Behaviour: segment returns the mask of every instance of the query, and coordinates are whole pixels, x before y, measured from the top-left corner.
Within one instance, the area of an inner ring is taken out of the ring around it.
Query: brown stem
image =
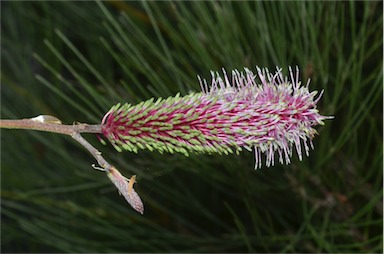
[[[75,133],[101,133],[101,125],[75,124],[77,125],[66,125],[54,123],[48,123],[35,121],[31,119],[22,119],[18,120],[0,120],[0,128],[15,129],[25,129],[42,131],[46,132],[50,132],[68,135],[72,135]]]
[[[131,178],[132,180],[128,183],[126,178],[113,166],[108,163],[101,155],[101,153],[79,134],[82,133],[101,133],[101,125],[76,124],[74,125],[63,125],[60,120],[54,117],[45,115],[42,115],[34,118],[15,120],[0,120],[0,128],[13,129],[20,129],[33,130],[63,134],[70,136],[82,145],[86,149],[88,150],[102,168],[99,170],[105,171],[110,179],[115,185],[132,207],[143,215],[144,208],[141,199],[132,187],[134,182],[135,177]],[[94,166],[93,166],[95,169],[100,169]]]
[[[101,155],[102,154],[80,135],[80,133],[101,133],[101,125],[75,124],[77,125],[64,125],[56,118],[49,116],[41,116],[41,118],[37,117],[29,119],[11,120],[0,120],[0,128],[15,129],[37,130],[38,131],[50,132],[68,135],[77,141],[85,148],[86,148],[97,161],[100,166],[107,171],[108,171],[111,166]],[[55,122],[51,120],[55,118]],[[51,121],[47,121],[49,118]]]
[[[108,172],[110,170],[111,166],[101,155],[101,152],[100,152],[95,148],[78,133],[74,133],[72,136],[72,138],[79,142],[82,146],[88,150],[97,161],[100,166],[106,171]]]

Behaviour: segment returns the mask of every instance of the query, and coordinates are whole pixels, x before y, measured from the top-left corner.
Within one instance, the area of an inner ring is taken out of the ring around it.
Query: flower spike
[[[124,104],[118,104],[112,107],[102,119],[102,133],[112,144],[119,151],[125,150],[137,153],[141,149],[156,150],[161,153],[166,152],[172,153],[178,152],[188,156],[190,152],[227,154],[240,151],[244,148],[248,150],[254,148],[255,156],[255,168],[260,168],[262,164],[262,154],[265,154],[266,166],[270,166],[274,164],[276,152],[280,163],[289,163],[294,146],[300,160],[302,159],[302,145],[305,153],[309,157],[309,148],[313,148],[312,140],[317,133],[313,126],[324,124],[323,120],[333,118],[320,115],[316,107],[322,93],[316,98],[317,91],[310,92],[308,88],[309,80],[305,87],[300,84],[298,67],[295,74],[289,67],[290,78],[284,77],[279,67],[275,73],[271,73],[266,69],[257,68],[257,74],[246,68],[241,72],[234,70],[230,79],[223,68],[223,76],[217,72],[211,72],[212,78],[210,87],[206,81],[198,77],[202,91],[184,96],[177,95],[166,99],[151,99],[136,105]]]

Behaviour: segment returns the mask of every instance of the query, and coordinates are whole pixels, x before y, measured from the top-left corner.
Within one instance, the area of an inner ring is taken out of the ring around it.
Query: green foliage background
[[[87,139],[102,151],[106,159],[119,168],[124,175],[136,174],[139,178],[136,188],[145,203],[145,214],[141,216],[128,206],[103,173],[92,169],[93,158],[70,138],[54,134],[15,130],[1,130],[1,252],[377,252],[382,253],[382,182],[383,148],[382,144],[383,54],[383,7],[381,2],[226,2],[1,2],[1,118],[17,119],[50,113],[68,124],[75,122],[98,123],[111,106],[119,102],[135,103],[153,97],[165,97],[199,90],[196,74],[209,79],[209,70],[217,70],[259,66],[273,68],[299,65],[303,82],[311,78],[311,90],[326,90],[318,108],[325,115],[334,115],[335,119],[318,128],[320,134],[315,140],[315,150],[301,162],[294,158],[292,165],[253,170],[254,154],[245,152],[240,155],[221,156],[195,155],[187,158],[182,155],[165,155],[143,151],[138,154],[118,153],[110,145],[102,146],[94,135],[86,135]]]

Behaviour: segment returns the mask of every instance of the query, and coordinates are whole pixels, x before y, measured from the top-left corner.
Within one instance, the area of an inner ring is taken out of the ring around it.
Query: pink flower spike
[[[257,75],[246,68],[241,72],[234,70],[231,78],[227,76],[224,69],[222,75],[217,72],[211,72],[212,77],[211,86],[204,80],[198,77],[203,92],[190,94],[182,97],[178,95],[164,99],[151,99],[134,106],[127,104],[113,106],[103,118],[102,123],[102,133],[114,146],[119,151],[124,150],[136,152],[140,149],[146,149],[172,153],[179,152],[188,156],[190,152],[227,154],[240,151],[244,148],[248,150],[254,148],[255,158],[255,168],[262,168],[262,154],[265,155],[266,166],[274,165],[276,152],[280,163],[290,163],[294,146],[301,161],[303,145],[305,153],[309,157],[309,148],[313,148],[312,140],[317,133],[313,126],[324,124],[323,120],[333,118],[320,115],[316,107],[322,93],[316,99],[317,91],[310,92],[308,88],[309,82],[304,86],[300,84],[298,67],[295,73],[289,68],[290,77],[284,77],[279,67],[275,73],[271,73],[266,69],[257,68]]]

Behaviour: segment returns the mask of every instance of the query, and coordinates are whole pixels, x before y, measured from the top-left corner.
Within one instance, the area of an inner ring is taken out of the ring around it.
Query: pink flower
[[[260,168],[262,163],[262,154],[265,154],[266,166],[274,165],[276,152],[281,163],[289,164],[294,146],[301,161],[302,157],[302,146],[309,157],[309,147],[313,147],[312,139],[317,133],[313,127],[319,124],[324,125],[323,120],[333,118],[320,115],[316,107],[322,93],[316,99],[317,91],[310,92],[308,88],[309,81],[304,87],[299,80],[299,73],[297,68],[295,76],[290,68],[290,78],[284,77],[279,68],[273,75],[266,69],[257,69],[257,75],[245,68],[245,73],[234,70],[230,81],[224,70],[223,76],[216,72],[211,72],[212,82],[209,86],[206,81],[199,78],[202,92],[191,94],[181,97],[178,93],[175,97],[152,99],[133,106],[129,104],[113,106],[104,117],[102,121],[102,133],[114,146],[118,151],[125,150],[136,152],[140,149],[156,150],[160,152],[179,152],[188,156],[189,152],[197,152],[226,154],[254,148],[256,160],[255,168]]]

